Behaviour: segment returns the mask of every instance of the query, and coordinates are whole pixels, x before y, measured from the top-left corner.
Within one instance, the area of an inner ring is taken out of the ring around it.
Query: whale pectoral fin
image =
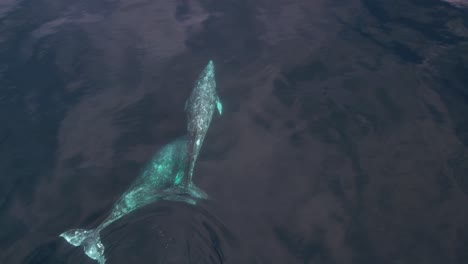
[[[186,112],[188,108],[188,103],[189,99],[188,98],[185,102],[184,109]]]
[[[203,199],[205,200],[209,198],[208,194],[204,191],[198,187],[193,184],[191,184],[188,188],[188,192],[190,196],[195,197],[197,199]]]
[[[216,104],[219,115],[222,115],[223,107],[222,102],[221,102],[219,97],[217,97],[216,102]]]

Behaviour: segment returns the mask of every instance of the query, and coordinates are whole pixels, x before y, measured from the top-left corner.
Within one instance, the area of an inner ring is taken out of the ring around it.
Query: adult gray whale
[[[222,114],[222,104],[216,91],[215,70],[213,61],[211,59],[200,75],[192,92],[192,93],[186,102],[185,107],[188,117],[188,131],[189,141],[188,146],[189,158],[187,170],[187,176],[185,179],[185,184],[189,190],[197,191],[196,194],[207,198],[207,195],[193,185],[192,180],[194,168],[201,148],[212,119],[212,117],[216,107],[220,115]]]
[[[135,210],[156,201],[161,200],[181,201],[191,204],[196,204],[196,198],[202,198],[202,196],[196,196],[197,191],[187,190],[183,182],[187,164],[187,151],[188,141],[185,137],[176,140],[162,148],[155,156],[142,173],[134,182],[115,204],[110,214],[97,228],[92,230],[74,229],[64,232],[60,236],[64,238],[71,244],[75,246],[83,245],[86,255],[102,264],[105,263],[104,247],[100,240],[100,231],[115,221]]]
[[[189,111],[188,128],[189,136],[180,138],[165,146],[156,154],[141,174],[115,204],[109,216],[96,228],[91,230],[75,229],[64,232],[60,236],[74,246],[83,246],[86,255],[102,264],[106,262],[104,251],[104,246],[100,240],[100,232],[112,223],[135,210],[158,200],[165,200],[185,202],[191,204],[196,204],[196,199],[207,199],[207,194],[193,184],[191,174],[193,167],[213,114],[213,102],[218,102],[218,109],[221,114],[221,106],[214,90],[214,68],[211,60],[200,77],[186,106]]]

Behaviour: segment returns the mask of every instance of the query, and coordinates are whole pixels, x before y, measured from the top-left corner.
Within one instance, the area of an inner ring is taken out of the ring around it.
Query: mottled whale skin
[[[83,246],[86,255],[102,264],[106,262],[104,251],[104,246],[100,240],[100,232],[110,224],[137,209],[159,200],[179,201],[191,204],[196,204],[197,199],[207,199],[207,194],[193,184],[192,177],[193,169],[216,105],[221,114],[222,107],[216,94],[214,76],[214,66],[211,60],[198,79],[192,94],[185,105],[188,112],[188,136],[182,137],[163,147],[152,159],[141,174],[115,204],[109,216],[96,228],[91,230],[79,229],[72,229],[59,235],[74,246]]]
[[[184,137],[177,140],[163,147],[146,167],[142,174],[134,181],[130,187],[115,204],[110,214],[97,228],[92,230],[74,229],[64,232],[60,236],[64,238],[71,244],[75,246],[83,245],[86,255],[102,264],[105,263],[104,247],[100,240],[100,231],[112,223],[133,211],[156,201],[161,200],[181,201],[193,204],[197,203],[195,198],[201,198],[201,196],[195,197],[197,192],[187,190],[184,184],[184,180],[187,163],[188,151],[187,153],[188,140]]]
[[[216,107],[221,116],[223,106],[216,91],[215,70],[213,61],[211,59],[200,75],[191,94],[186,103],[185,107],[188,117],[188,128],[187,126],[189,141],[188,147],[189,157],[186,181],[185,183],[190,190],[198,190],[197,186],[193,186],[192,178],[195,165],[201,148],[212,119]],[[197,194],[203,194],[200,190]],[[205,194],[203,198],[208,198]]]

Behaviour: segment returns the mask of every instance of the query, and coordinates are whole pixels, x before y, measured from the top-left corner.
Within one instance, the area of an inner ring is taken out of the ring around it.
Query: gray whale
[[[194,167],[212,119],[215,110],[216,108],[221,116],[223,107],[218,95],[216,91],[215,70],[213,61],[211,59],[200,75],[192,92],[192,93],[186,102],[185,108],[188,118],[188,124],[187,128],[190,141],[188,145],[189,157],[188,165],[186,174],[188,175],[185,179],[188,188],[192,181]]]
[[[219,102],[218,109],[221,114],[221,105],[215,92],[214,69],[213,61],[210,61],[200,76],[192,93],[186,104],[186,109],[188,113],[188,135],[180,138],[164,146],[151,160],[140,175],[114,205],[110,215],[96,228],[91,230],[79,229],[71,229],[59,235],[73,246],[83,246],[86,255],[102,264],[106,262],[104,252],[105,248],[100,239],[100,232],[112,223],[135,210],[154,202],[161,200],[177,201],[195,205],[198,199],[207,199],[208,195],[202,190],[194,185],[192,181],[193,168],[212,117],[215,103]]]

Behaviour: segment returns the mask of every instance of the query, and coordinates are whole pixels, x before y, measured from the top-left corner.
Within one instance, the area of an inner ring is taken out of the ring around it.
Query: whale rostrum
[[[210,124],[215,106],[221,115],[222,105],[216,93],[216,86],[213,62],[210,60],[198,79],[192,93],[187,101],[185,106],[188,116],[188,135],[179,138],[161,148],[154,156],[139,176],[114,204],[113,208],[110,214],[99,226],[92,230],[78,229],[71,229],[59,235],[74,246],[83,246],[86,255],[102,264],[107,263],[104,252],[105,248],[100,239],[100,232],[112,223],[135,210],[149,204],[160,200],[177,201],[195,205],[197,200],[209,198],[207,194],[192,183],[192,177],[195,164],[207,131]]]

